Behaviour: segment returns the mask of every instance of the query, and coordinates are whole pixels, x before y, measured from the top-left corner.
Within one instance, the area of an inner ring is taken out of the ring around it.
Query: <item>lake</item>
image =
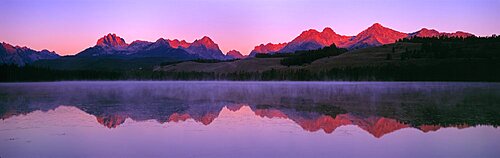
[[[21,157],[500,157],[500,83],[398,82],[264,82],[168,81],[76,82],[0,83],[0,158]]]

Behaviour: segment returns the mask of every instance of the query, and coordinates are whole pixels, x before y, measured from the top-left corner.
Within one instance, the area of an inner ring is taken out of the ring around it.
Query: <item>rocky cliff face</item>
[[[99,39],[98,40],[96,44],[96,46],[110,47],[115,48],[126,48],[128,45],[123,38],[120,37],[115,34],[112,34],[110,33]]]

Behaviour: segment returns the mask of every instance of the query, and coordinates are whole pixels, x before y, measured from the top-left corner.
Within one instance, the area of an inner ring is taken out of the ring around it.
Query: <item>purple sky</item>
[[[159,38],[194,40],[206,35],[212,38],[224,52],[235,49],[247,54],[257,45],[270,42],[274,43],[287,42],[291,40],[303,31],[311,28],[320,30],[326,27],[331,27],[335,32],[345,35],[355,35],[376,22],[402,32],[413,32],[425,27],[447,32],[453,32],[459,30],[470,32],[482,36],[500,33],[500,0],[341,0],[162,0],[15,0],[1,0],[0,13],[3,19],[0,23],[0,42],[6,42],[14,45],[27,46],[36,50],[45,49],[53,50],[61,54],[75,54],[88,47],[95,45],[96,40],[108,33],[115,33],[123,38],[129,43],[135,40],[154,41]]]

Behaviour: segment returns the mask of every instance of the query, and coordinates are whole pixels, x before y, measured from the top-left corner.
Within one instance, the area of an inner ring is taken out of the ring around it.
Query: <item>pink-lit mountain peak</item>
[[[265,44],[260,44],[260,45],[255,47],[254,50],[261,52],[275,52],[283,48],[287,43],[280,43],[276,44],[270,43],[266,43],[268,44],[263,45]]]
[[[432,29],[422,28],[422,29],[410,35],[413,35],[411,36],[422,37],[436,37],[441,36],[445,33],[440,33],[439,31]]]
[[[458,32],[453,33],[452,32],[450,36],[455,37],[460,37],[464,38],[467,37],[476,36],[473,34],[461,31],[456,31]]]
[[[294,40],[295,42],[312,40],[321,42],[331,40],[334,38],[339,37],[341,36],[337,34],[331,28],[327,27],[325,28],[324,28],[322,32],[320,32],[314,29],[311,29],[303,32]]]
[[[298,37],[294,39],[291,43],[304,42],[315,42],[324,46],[328,46],[334,43],[338,45],[347,41],[347,40],[351,37],[347,36],[340,35],[335,32],[329,27],[325,27],[320,33],[319,31],[312,29],[308,30],[301,33]]]
[[[385,27],[378,23],[376,23],[371,26],[357,35],[353,39],[346,43],[347,44],[343,47],[353,48],[371,46],[377,46],[392,43],[400,39],[408,37],[408,34],[404,33]]]
[[[219,49],[218,45],[210,38],[207,36],[205,36],[198,40],[196,40],[190,45],[193,46],[203,46],[209,49]]]
[[[443,36],[448,37],[460,37],[464,38],[467,37],[474,36],[473,34],[461,31],[458,31],[454,33],[439,32],[439,31],[432,29],[431,29],[424,28],[416,32],[410,34],[411,37],[439,37]]]
[[[342,45],[347,42],[348,42],[351,37],[350,36],[346,36],[340,35],[334,32],[332,28],[326,27],[320,32],[314,29],[311,29],[303,32],[284,47],[278,52],[294,52],[300,50],[312,50],[317,49],[328,46],[334,44],[338,46]]]
[[[419,32],[423,33],[434,34],[439,34],[440,32],[434,29],[422,28]]]
[[[167,40],[163,38],[160,38],[153,43],[156,45],[169,45],[168,41]]]
[[[10,44],[3,42],[2,41],[2,46],[3,46],[7,53],[15,53],[16,51],[16,47]]]
[[[299,36],[300,37],[304,37],[302,38],[306,37],[317,36],[321,33],[315,29],[308,29],[310,30],[303,31]]]
[[[371,24],[373,25],[369,27],[371,28],[380,29],[387,28],[385,27],[379,23],[377,22],[373,24]]]
[[[209,37],[205,36],[200,39],[196,40],[192,43],[190,43],[184,40],[172,39],[173,40],[169,39],[160,38],[154,42],[155,44],[168,45],[173,48],[187,48],[191,46],[203,46],[209,49],[219,49],[218,45],[211,39]],[[129,46],[130,45],[126,43],[124,39],[113,33],[110,33],[98,39],[96,46],[103,46],[115,48],[125,48]],[[146,42],[148,41],[142,41],[139,40],[132,42],[134,45],[147,43]]]
[[[251,52],[249,56],[253,57],[254,56],[257,54],[264,54],[277,52],[283,48],[288,44],[286,43],[280,43],[276,44],[270,43],[266,43],[268,44],[261,44],[257,46],[255,46],[253,50]]]
[[[385,27],[379,23],[376,23],[371,26],[357,35],[357,36],[364,35],[375,36],[391,38],[397,37],[398,38],[403,38],[407,36],[407,34]]]
[[[329,27],[325,27],[322,31],[322,33],[329,34],[336,34],[333,29]]]
[[[98,46],[105,46],[114,47],[123,48],[128,46],[128,45],[123,38],[120,37],[113,33],[113,34],[110,33],[99,39],[98,40],[96,44]]]
[[[189,43],[184,40],[180,40],[176,39],[172,40],[169,39],[168,42],[171,47],[176,48],[180,48],[178,47],[185,48],[186,48],[190,46],[192,44],[190,43]]]
[[[15,45],[15,46],[8,43],[2,42],[1,44],[4,48],[5,50],[6,48],[7,53],[15,53],[16,51],[16,49],[22,50],[24,51],[31,50],[31,49],[25,46],[21,46]]]

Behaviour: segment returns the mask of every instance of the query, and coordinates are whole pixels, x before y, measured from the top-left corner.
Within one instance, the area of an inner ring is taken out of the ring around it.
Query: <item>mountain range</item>
[[[115,34],[110,33],[98,39],[95,46],[90,47],[74,55],[71,60],[89,60],[89,58],[114,58],[127,59],[150,58],[168,58],[168,61],[181,61],[198,59],[221,60],[241,59],[247,57],[241,54],[239,51],[233,50],[223,54],[218,45],[210,38],[205,36],[190,43],[184,40],[172,39],[174,40],[160,38],[154,42],[144,41],[138,40],[128,43],[122,38]],[[402,38],[421,37],[434,37],[438,36],[455,37],[464,37],[475,36],[472,34],[460,31],[453,33],[447,33],[425,28],[412,33],[404,33],[385,27],[378,23],[376,23],[355,36],[349,36],[337,34],[334,30],[328,27],[324,28],[321,32],[313,29],[304,31],[298,36],[289,42],[275,44],[271,43],[256,45],[248,56],[253,58],[256,54],[277,53],[292,53],[296,51],[319,49],[334,44],[338,47],[350,49],[350,50],[378,46],[393,43]],[[0,63],[9,64],[15,64],[21,66],[43,59],[57,59],[61,57],[54,52],[46,50],[36,51],[26,47],[13,46],[3,42],[0,48]],[[65,57],[59,60],[67,60]]]
[[[199,59],[213,59],[224,60],[226,57],[215,43],[209,37],[205,36],[200,39],[188,44],[185,40],[180,41],[176,39],[172,40],[160,38],[154,42],[142,41],[138,40],[129,44],[125,42],[125,40],[115,34],[109,34],[97,40],[96,46],[88,48],[77,54],[76,57],[122,57],[126,58],[149,57],[173,57],[180,60]]]
[[[289,53],[304,50],[312,50],[321,48],[335,44],[337,47],[351,49],[355,49],[379,46],[396,42],[399,39],[415,37],[438,37],[442,36],[451,37],[464,37],[475,36],[472,34],[460,31],[453,33],[447,33],[441,32],[431,29],[424,28],[418,31],[411,33],[404,33],[385,27],[378,23],[376,23],[355,36],[350,36],[340,35],[334,32],[331,28],[327,27],[320,32],[316,30],[312,29],[304,31],[300,35],[289,42],[277,44],[270,43],[257,46],[251,51],[250,56],[254,56],[258,53]]]
[[[41,59],[56,59],[60,57],[59,55],[52,51],[49,51],[45,49],[40,51],[38,51],[25,47],[15,46],[2,42],[0,45],[0,64],[13,64],[21,66],[28,64]]]

